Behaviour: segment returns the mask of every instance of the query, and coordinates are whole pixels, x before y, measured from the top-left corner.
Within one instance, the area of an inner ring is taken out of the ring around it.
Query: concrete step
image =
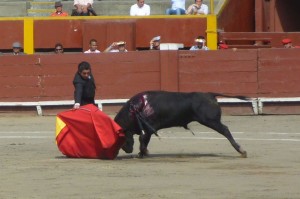
[[[55,0],[30,0],[33,2],[53,2],[54,5]],[[58,1],[59,0],[57,0],[57,1]]]
[[[33,16],[31,17],[40,16],[51,16],[49,15],[55,11],[55,9],[28,9],[27,12],[27,16]]]
[[[49,16],[51,13],[55,11],[54,4],[56,3],[52,0],[34,0],[30,2],[29,1],[30,7],[31,8],[27,9],[27,16]]]
[[[53,2],[44,2],[38,1],[40,2],[30,2],[30,9],[55,9],[54,6],[55,3]]]
[[[13,1],[3,2],[1,0],[0,5],[0,17],[22,17],[27,15],[27,3],[23,1],[17,1],[11,2]]]

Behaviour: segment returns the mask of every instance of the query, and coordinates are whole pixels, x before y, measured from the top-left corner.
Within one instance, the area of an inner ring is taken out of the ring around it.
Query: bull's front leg
[[[148,154],[148,150],[147,147],[151,138],[151,134],[143,130],[142,131],[139,137],[140,147],[139,158],[143,158],[144,156],[148,156],[149,152]]]

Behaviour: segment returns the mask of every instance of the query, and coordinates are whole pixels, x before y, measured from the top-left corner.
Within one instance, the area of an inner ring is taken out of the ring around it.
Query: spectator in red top
[[[288,38],[286,38],[282,40],[283,47],[286,48],[300,48],[300,46],[295,46],[292,44],[292,40]]]
[[[292,40],[288,38],[286,38],[282,40],[283,47],[286,48],[294,48],[292,42]]]
[[[49,16],[68,16],[68,13],[63,11],[62,8],[62,4],[59,0],[58,2],[55,2],[55,7],[56,11]]]
[[[218,44],[218,49],[221,50],[227,49],[230,47],[222,41],[219,41]]]

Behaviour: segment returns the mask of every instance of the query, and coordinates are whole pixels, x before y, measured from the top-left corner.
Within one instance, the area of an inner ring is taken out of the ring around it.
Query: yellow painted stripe
[[[28,18],[24,19],[24,52],[27,54],[33,54],[34,52],[34,23],[33,18]]]
[[[207,18],[207,31],[206,29],[207,37],[207,42],[209,49],[214,50],[218,49],[217,48],[217,19],[216,15],[208,15]]]
[[[214,14],[214,0],[210,0],[210,14]]]
[[[176,18],[206,18],[206,16],[204,15],[154,15],[150,16],[75,16],[61,17],[60,20],[75,20],[82,19],[86,20],[105,19],[120,19],[120,20],[124,19],[128,19],[147,18],[151,19]],[[20,20],[24,20],[32,17],[0,17],[0,21],[9,21]],[[48,17],[34,17],[34,20],[58,20],[58,18]]]
[[[66,124],[58,117],[56,117],[56,138],[62,130],[64,127],[65,129]]]

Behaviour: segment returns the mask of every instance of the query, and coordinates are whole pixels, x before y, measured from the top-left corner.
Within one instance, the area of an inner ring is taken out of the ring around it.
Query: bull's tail
[[[231,98],[235,98],[247,101],[251,100],[249,97],[245,96],[237,95],[235,96],[227,95],[219,93],[214,93],[210,92],[208,93],[215,97],[219,96],[224,97]]]

